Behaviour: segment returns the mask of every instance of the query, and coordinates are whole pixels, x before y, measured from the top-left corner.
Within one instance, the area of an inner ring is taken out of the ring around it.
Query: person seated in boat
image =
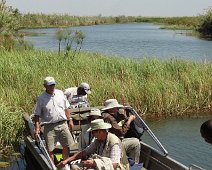
[[[111,124],[107,123],[105,123],[103,119],[98,119],[91,121],[90,127],[87,132],[91,132],[95,139],[93,142],[82,151],[78,152],[72,156],[66,159],[60,163],[60,167],[64,167],[67,164],[71,162],[71,170],[75,169],[79,169],[81,167],[85,167],[93,169],[99,169],[112,170],[114,169],[129,170],[129,166],[126,155],[124,149],[122,149],[122,145],[120,139],[115,135],[107,131],[110,127],[111,129]],[[74,161],[82,158],[82,162],[76,161],[76,165]]]
[[[54,78],[52,77],[46,77],[44,80],[44,84],[45,90],[38,98],[33,112],[34,116],[35,124],[35,137],[38,137],[40,134],[40,120],[44,128],[44,133],[43,131],[44,138],[46,142],[48,152],[52,160],[54,161],[54,155],[53,150],[55,149],[55,145],[56,141],[60,142],[63,148],[62,153],[63,159],[66,159],[69,155],[69,148],[73,143],[73,139],[69,130],[69,129],[68,125],[69,125],[71,129],[74,126],[71,118],[71,114],[69,109],[68,108],[70,105],[65,96],[64,95],[63,91],[56,89],[55,88],[56,83]],[[68,120],[68,124],[67,123]]]
[[[70,108],[77,108],[86,107],[90,107],[90,105],[88,101],[88,95],[91,94],[91,89],[89,84],[84,82],[82,83],[77,87],[74,87],[68,88],[64,90],[64,94],[67,98],[70,104]]]
[[[109,132],[113,133],[117,136],[122,140],[122,144],[124,145],[126,149],[126,153],[128,157],[133,159],[136,162],[134,163],[139,163],[140,153],[140,148],[141,148],[139,139],[135,138],[136,137],[125,138],[125,136],[127,133],[130,127],[130,124],[134,121],[135,117],[136,116],[132,115],[127,116],[124,111],[124,106],[118,103],[119,102],[115,99],[109,99],[104,102],[104,106],[106,106],[102,109],[102,115],[104,119],[104,121],[110,123],[112,126],[113,127],[109,129]]]
[[[212,144],[212,119],[206,121],[201,125],[200,130],[201,135],[207,143]]]
[[[91,120],[92,121],[96,119],[101,119],[103,118],[101,114],[101,111],[100,110],[96,108],[92,108],[90,112],[89,111],[89,115],[87,115],[87,124],[81,127],[81,133],[79,137],[79,147],[78,145],[79,150],[83,150],[84,149],[93,141],[93,137],[91,132],[89,130],[89,132],[87,131],[90,127]]]

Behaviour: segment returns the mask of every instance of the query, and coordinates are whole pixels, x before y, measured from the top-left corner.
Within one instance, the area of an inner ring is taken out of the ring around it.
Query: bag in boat
[[[124,138],[130,138],[134,137],[139,139],[140,140],[141,140],[141,136],[142,136],[144,132],[143,128],[139,127],[136,123],[135,121],[132,121],[130,125],[130,127],[126,134],[125,134]]]

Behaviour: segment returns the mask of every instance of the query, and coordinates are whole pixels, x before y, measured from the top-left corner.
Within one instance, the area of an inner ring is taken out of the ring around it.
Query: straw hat
[[[109,99],[105,101],[104,106],[105,106],[102,110],[101,108],[102,111],[114,108],[124,108],[124,106],[119,104],[117,100],[115,99]]]
[[[111,128],[111,124],[107,123],[105,123],[103,119],[97,119],[92,121],[91,122],[90,127],[87,131],[87,132],[95,130],[103,129],[107,129]]]
[[[99,109],[94,108],[90,110],[92,111],[89,112],[89,116],[88,114],[87,117],[93,116],[97,116],[102,117],[101,112]]]

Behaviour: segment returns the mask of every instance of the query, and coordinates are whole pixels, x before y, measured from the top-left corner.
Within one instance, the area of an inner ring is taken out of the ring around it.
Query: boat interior
[[[168,156],[168,152],[165,149],[160,142],[149,128],[138,113],[130,106],[126,106],[123,111],[132,114],[136,116],[135,123],[137,127],[143,131],[139,133],[148,133],[159,147],[160,151],[150,146],[142,141],[142,136],[139,140],[141,145],[140,157],[140,161],[143,165],[142,170],[171,170],[169,169],[177,170],[181,170],[196,169],[192,166],[188,167],[177,161]],[[33,156],[35,161],[26,160],[31,164],[35,164],[32,170],[35,168],[45,169],[55,169],[51,165],[51,163],[46,157],[41,148],[41,143],[45,143],[41,134],[41,139],[40,143],[34,139],[34,132],[29,122],[33,123],[33,117],[25,113],[24,117],[26,128],[26,136],[25,140],[26,146],[26,151],[28,155]],[[74,124],[75,125],[71,132],[73,135],[75,143],[70,149],[70,156],[78,151],[78,139],[81,132],[81,125],[87,124],[87,116],[92,108],[78,108],[71,110]],[[57,145],[54,151],[55,157],[55,165],[62,159],[61,152],[62,154],[62,149],[60,145]],[[101,106],[96,107],[100,109],[103,107]]]

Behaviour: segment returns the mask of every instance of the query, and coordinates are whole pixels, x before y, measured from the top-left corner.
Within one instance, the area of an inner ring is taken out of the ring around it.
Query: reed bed
[[[22,137],[23,129],[23,123],[21,115],[22,115],[23,111],[19,110],[15,110],[5,104],[4,101],[1,100],[0,109],[0,161],[5,161],[10,154],[12,153]]]
[[[175,59],[161,61],[157,59],[148,59],[136,60],[102,55],[97,53],[81,53],[74,58],[64,58],[63,55],[59,56],[56,52],[32,51],[14,51],[10,52],[0,51],[0,99],[1,103],[0,108],[0,130],[1,132],[0,145],[5,142],[8,146],[16,140],[20,139],[23,128],[23,122],[21,119],[24,112],[31,113],[35,104],[37,96],[44,90],[43,85],[43,79],[47,76],[54,76],[57,82],[57,88],[64,90],[66,88],[73,86],[77,86],[82,82],[88,82],[92,88],[92,94],[88,96],[90,101],[93,106],[98,105],[102,105],[105,100],[109,98],[115,98],[122,103],[128,103],[137,109],[141,114],[162,116],[173,115],[184,115],[190,112],[194,114],[205,109],[210,109],[212,101],[212,63],[208,62],[198,62],[186,61]]]

